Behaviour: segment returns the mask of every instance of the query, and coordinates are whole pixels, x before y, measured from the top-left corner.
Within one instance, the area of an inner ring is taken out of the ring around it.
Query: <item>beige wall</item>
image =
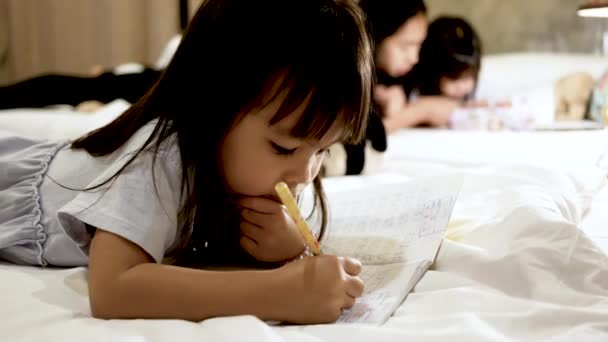
[[[191,17],[196,11],[196,10],[204,0],[188,0],[190,13]]]
[[[578,17],[575,12],[581,1],[576,0],[425,0],[431,19],[440,14],[454,14],[465,17],[476,27],[484,43],[485,52],[490,53],[517,51],[539,51],[584,52],[593,53],[601,51],[601,35],[603,31],[608,31],[608,19],[586,18]]]
[[[8,42],[7,61],[5,80],[10,82],[47,72],[76,73],[86,73],[95,65],[109,67],[128,62],[153,63],[168,40],[179,31],[178,0],[0,0],[0,28],[7,27]],[[0,37],[0,48],[3,41]]]
[[[7,64],[8,56],[8,15],[7,11],[6,2],[2,0],[0,0],[0,84],[4,84],[8,82],[8,62]]]
[[[134,61],[153,64],[166,42],[179,31],[178,0],[0,0],[0,85],[46,72],[86,73],[95,65],[110,67],[122,63]],[[580,2],[575,0],[426,0],[431,19],[440,14],[461,15],[470,20],[480,33],[484,44],[484,52],[489,53],[516,51],[538,51],[597,52],[601,50],[601,33],[608,30],[608,19],[581,18],[576,16],[576,9]],[[189,0],[191,15],[203,0]]]

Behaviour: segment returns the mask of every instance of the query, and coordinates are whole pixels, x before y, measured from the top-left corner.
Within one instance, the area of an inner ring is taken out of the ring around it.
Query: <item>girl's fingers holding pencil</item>
[[[343,268],[346,273],[345,285],[345,290],[348,296],[355,298],[361,296],[364,290],[364,283],[358,276],[362,270],[362,265],[360,261],[356,259],[348,257],[343,257],[345,258],[340,258],[342,263]]]
[[[353,307],[355,303],[355,298],[350,296],[346,296],[342,309],[349,309]]]
[[[358,275],[361,271],[362,269],[362,265],[360,261],[356,259],[348,257],[343,257],[345,258],[341,258],[342,260],[343,267],[346,273],[350,275],[354,276]]]
[[[355,298],[359,297],[363,294],[364,290],[364,284],[362,280],[358,277],[354,276],[347,280],[345,287],[346,291],[346,292],[350,297]]]

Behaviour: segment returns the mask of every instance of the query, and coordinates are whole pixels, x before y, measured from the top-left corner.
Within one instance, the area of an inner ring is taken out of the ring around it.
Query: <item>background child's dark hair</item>
[[[426,7],[423,0],[361,0],[359,3],[365,14],[369,30],[373,38],[375,46],[378,46],[383,40],[392,35],[406,22],[413,17],[419,14],[426,14]]]
[[[159,119],[151,136],[129,163],[145,150],[157,151],[166,139],[176,133],[182,161],[182,194],[185,199],[180,222],[186,222],[181,230],[181,251],[212,250],[229,256],[236,250],[240,251],[238,223],[229,222],[234,206],[226,190],[220,164],[219,149],[223,140],[232,127],[247,113],[268,104],[272,99],[265,95],[275,82],[281,82],[276,95],[285,90],[288,94],[270,124],[276,123],[301,105],[307,106],[292,132],[294,136],[302,138],[321,138],[336,121],[344,127],[343,141],[358,142],[363,138],[370,106],[373,75],[371,44],[360,9],[354,2],[346,0],[205,0],[189,25],[173,58],[158,81],[146,95],[112,123],[74,142],[71,148],[87,150],[93,156],[107,155],[118,149],[142,126],[153,119]],[[325,229],[327,212],[321,183],[317,177],[314,181],[316,207],[321,209],[320,239]],[[124,170],[128,163],[114,177]]]
[[[442,16],[435,19],[429,26],[427,36],[421,47],[418,64],[414,68],[412,74],[415,80],[416,86],[421,95],[440,95],[440,79],[444,77],[454,79],[469,75],[473,76],[476,86],[481,65],[481,56],[482,50],[480,38],[471,25],[464,19],[457,17]],[[467,100],[473,97],[477,86],[469,95]]]

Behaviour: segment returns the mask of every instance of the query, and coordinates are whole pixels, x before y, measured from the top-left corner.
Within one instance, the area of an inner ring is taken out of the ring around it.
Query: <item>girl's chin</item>
[[[398,71],[394,77],[398,78],[406,75],[411,71],[411,67],[407,68],[405,68]]]

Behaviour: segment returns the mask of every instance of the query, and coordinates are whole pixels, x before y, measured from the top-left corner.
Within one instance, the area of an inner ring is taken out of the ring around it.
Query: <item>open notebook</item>
[[[338,321],[340,323],[359,323],[382,324],[388,319],[403,301],[434,261],[464,179],[458,175],[447,175],[442,177],[436,177],[385,184],[374,182],[367,182],[363,176],[343,179],[332,183],[328,190],[328,197],[330,209],[330,218],[327,237],[322,244],[324,253],[355,257],[363,263],[362,279],[366,285],[364,295],[358,299],[354,307],[344,312]]]

